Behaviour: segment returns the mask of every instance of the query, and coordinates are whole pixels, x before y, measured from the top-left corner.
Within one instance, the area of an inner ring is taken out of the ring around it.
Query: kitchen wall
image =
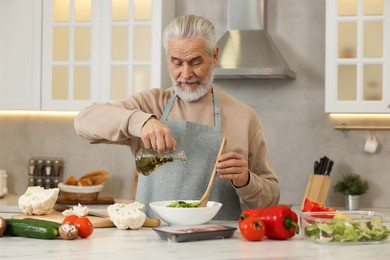
[[[84,174],[96,170],[104,169],[108,171],[111,175],[102,192],[101,196],[108,196],[128,198],[132,198],[132,194],[135,164],[131,158],[131,150],[124,146],[114,145],[91,145],[79,137],[74,130],[73,123],[74,115],[36,115],[0,115],[0,169],[6,169],[8,177],[8,188],[10,193],[20,194],[24,192],[27,187],[27,171],[28,161],[30,157],[51,156],[58,157],[62,157],[64,164],[64,177],[66,178],[72,175],[79,177]]]
[[[290,66],[297,74],[296,80],[217,80],[215,84],[229,92],[255,109],[262,122],[267,139],[272,164],[279,177],[281,190],[281,203],[301,204],[308,179],[313,170],[314,161],[325,155],[334,160],[335,164],[331,177],[332,185],[345,173],[350,171],[358,173],[368,180],[371,187],[367,194],[362,197],[362,206],[371,207],[388,207],[390,194],[390,175],[387,170],[390,166],[389,153],[390,155],[389,131],[377,131],[376,134],[381,144],[378,154],[368,154],[363,151],[364,140],[370,132],[364,131],[346,131],[335,130],[334,126],[343,123],[385,124],[390,125],[390,119],[372,119],[331,118],[324,113],[325,57],[325,0],[271,0],[268,7],[268,30],[273,40]],[[65,177],[82,174],[93,170],[104,169],[111,173],[111,178],[102,192],[102,196],[131,198],[132,194],[134,165],[128,147],[113,145],[90,145],[76,135],[73,126],[73,116],[54,117],[41,115],[17,116],[0,115],[0,168],[7,170],[9,177],[9,192],[21,194],[27,186],[27,162],[30,157],[40,155],[63,156],[65,163]],[[213,22],[221,35],[227,28],[227,0],[222,0],[178,0],[176,4],[176,15],[192,13],[204,16]],[[339,206],[344,205],[343,196],[330,190],[327,204]]]

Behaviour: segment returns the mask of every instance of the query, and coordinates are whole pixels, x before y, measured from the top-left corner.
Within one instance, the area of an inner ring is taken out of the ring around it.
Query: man
[[[279,203],[279,190],[277,178],[270,165],[265,140],[260,122],[254,110],[213,85],[213,70],[218,61],[218,48],[216,44],[216,34],[214,26],[205,18],[192,15],[177,17],[164,31],[163,43],[167,54],[168,66],[174,87],[166,89],[154,89],[135,94],[122,101],[118,101],[113,104],[95,104],[81,111],[75,120],[75,128],[79,135],[92,143],[117,143],[129,145],[134,153],[142,146],[163,152],[178,149],[186,151],[187,159],[185,163],[175,162],[166,164],[148,176],[140,176],[138,184],[136,200],[146,205],[146,213],[152,216],[148,203],[153,201],[168,200],[197,200],[201,198],[206,189],[216,160],[218,177],[213,187],[209,200],[221,202],[223,205],[215,219],[237,220],[241,211],[240,198],[247,207],[264,207]],[[226,137],[227,143],[223,154],[216,159],[221,143],[222,135]]]

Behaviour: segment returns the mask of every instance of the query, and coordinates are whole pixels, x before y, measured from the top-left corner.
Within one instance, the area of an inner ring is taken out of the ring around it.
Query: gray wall
[[[217,80],[216,84],[254,108],[262,120],[268,142],[272,164],[280,179],[281,193],[281,203],[301,204],[308,179],[313,170],[314,161],[325,155],[334,160],[335,164],[331,177],[333,185],[345,173],[350,171],[358,173],[368,180],[371,186],[368,194],[362,197],[362,205],[368,207],[388,207],[390,194],[390,176],[388,172],[390,147],[388,139],[389,131],[377,131],[376,134],[381,144],[381,150],[376,154],[363,153],[363,145],[369,131],[350,131],[345,134],[341,131],[335,130],[334,126],[342,123],[371,125],[380,124],[390,125],[390,119],[358,120],[349,118],[335,119],[324,113],[325,57],[325,0],[271,0],[268,7],[268,31],[289,65],[297,74],[296,80]],[[57,118],[44,116],[0,116],[0,168],[6,169],[9,174],[9,187],[11,192],[22,193],[27,186],[27,162],[29,157],[35,155],[60,155],[65,158],[65,175],[78,175],[97,169],[106,169],[113,175],[101,195],[117,197],[131,198],[132,192],[134,164],[129,150],[125,147],[110,145],[89,145],[74,133],[72,117]],[[216,25],[220,35],[227,29],[227,0],[178,0],[176,6],[176,15],[192,13],[207,17]],[[343,196],[331,190],[328,197],[328,204],[338,206],[344,205]]]
[[[27,116],[25,115],[0,115],[0,168],[7,170],[9,192],[17,194],[22,194],[27,187],[27,171],[28,161],[30,157],[61,157],[64,161],[64,177],[66,178],[72,175],[79,177],[86,173],[96,170],[106,169],[111,175],[102,192],[101,196],[108,196],[128,198],[132,198],[134,164],[130,150],[126,147],[117,145],[91,145],[79,137],[74,130],[73,123],[74,116],[32,115]]]

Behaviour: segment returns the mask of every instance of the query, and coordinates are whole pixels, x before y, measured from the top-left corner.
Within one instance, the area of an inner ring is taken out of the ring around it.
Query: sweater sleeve
[[[145,113],[137,109],[131,110],[127,110],[111,104],[93,104],[79,113],[75,119],[74,124],[77,133],[89,142],[94,143],[104,140],[114,142],[122,142],[132,137],[133,136],[138,137],[140,136],[141,128],[146,121],[153,115],[151,114]]]
[[[161,92],[162,91],[154,90],[131,96],[125,100],[112,103],[94,104],[82,110],[76,117],[74,121],[74,126],[77,134],[91,143],[116,143],[121,144],[130,142],[132,137],[140,137],[142,127],[149,118],[153,116],[160,118],[161,114],[163,102]],[[148,102],[143,101],[148,99]]]
[[[280,191],[277,177],[271,166],[268,156],[267,146],[265,140],[264,134],[260,126],[252,138],[249,147],[249,157],[248,159],[250,179],[248,185],[240,188],[236,188],[237,195],[241,198],[247,207],[252,208],[262,208],[278,204],[280,197]]]

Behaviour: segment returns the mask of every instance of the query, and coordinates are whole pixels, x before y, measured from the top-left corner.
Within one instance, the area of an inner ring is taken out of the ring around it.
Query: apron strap
[[[215,127],[220,131],[218,132],[222,133],[221,126],[221,114],[219,100],[218,96],[216,92],[216,90],[213,85],[213,91],[214,109]]]
[[[167,121],[167,118],[172,108],[174,103],[177,96],[176,92],[175,94],[174,92],[173,94],[170,99],[169,99],[165,109],[164,110],[164,111],[160,119],[160,121]]]
[[[221,114],[220,110],[219,99],[215,89],[213,85],[212,87],[213,91],[214,109],[214,114],[215,126],[219,132],[223,132],[221,130]],[[178,94],[174,93],[173,94],[170,99],[169,99],[166,107],[160,119],[160,121],[166,121],[169,114],[174,104],[177,95]]]

